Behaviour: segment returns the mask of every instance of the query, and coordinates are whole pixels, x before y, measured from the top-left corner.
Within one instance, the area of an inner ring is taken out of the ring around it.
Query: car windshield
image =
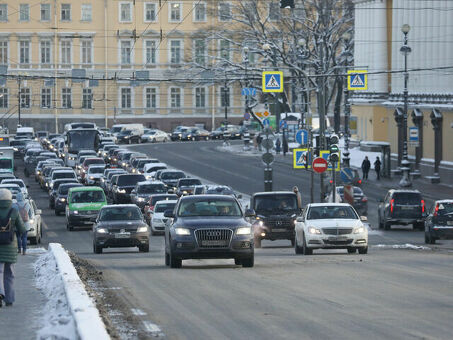
[[[255,204],[255,212],[267,212],[288,211],[292,211],[297,210],[297,198],[295,194],[274,194],[272,195],[260,195],[256,196],[254,200]]]
[[[115,175],[125,174],[127,172],[120,170],[116,170],[118,171],[113,171],[109,172],[108,176],[107,174],[107,179],[109,180]]]
[[[363,192],[360,187],[355,187],[353,188],[354,194],[355,195],[362,195],[363,193]],[[338,187],[338,191],[340,195],[343,195],[344,191],[344,187]]]
[[[91,167],[93,168],[89,168],[88,173],[91,174],[103,174],[104,170],[104,168],[102,167]]]
[[[307,220],[326,219],[359,219],[352,207],[348,206],[317,206],[315,207],[310,207],[307,216]]]
[[[79,187],[83,185],[76,183],[69,185],[65,184],[61,184],[58,189],[59,196],[60,195],[67,195],[70,188],[75,187]]]
[[[168,192],[164,184],[144,184],[138,186],[138,193],[141,194],[164,193]]]
[[[91,190],[87,191],[77,191],[72,193],[71,203],[90,203],[103,202],[105,201],[105,197],[103,191],[97,190]]]
[[[88,166],[94,164],[105,164],[104,160],[100,159],[88,159],[84,161],[85,166]]]
[[[150,201],[150,205],[152,206],[156,204],[156,202],[166,200],[176,200],[178,197],[175,195],[170,194],[168,195],[153,195]]]
[[[119,186],[131,186],[135,185],[139,182],[144,181],[146,180],[144,176],[142,175],[120,175],[118,179],[117,184]]]
[[[123,207],[117,206],[119,207],[111,207],[102,209],[100,213],[100,218],[99,216],[100,221],[121,221],[128,220],[126,221],[135,220],[141,220],[142,218],[140,210],[136,207]]]
[[[412,192],[397,192],[393,194],[392,199],[396,200],[395,201],[395,204],[410,205],[420,205],[422,199],[420,193]]]
[[[198,179],[180,179],[179,182],[179,186],[187,186],[202,185],[201,181]]]
[[[236,201],[230,200],[210,199],[206,199],[198,200],[190,199],[182,202],[179,206],[178,213],[177,215],[182,217],[203,216],[242,216],[241,211]]]
[[[13,167],[12,164],[12,160],[10,159],[0,159],[0,168],[3,169],[11,169]]]
[[[53,177],[53,179],[70,178],[74,178],[76,177],[74,173],[72,172],[55,172],[52,177]]]
[[[122,126],[115,126],[113,127],[112,127],[110,131],[113,133],[120,132],[122,128]]]
[[[3,179],[2,184],[16,184],[20,186],[21,188],[25,188],[25,185],[23,181],[19,180],[10,180],[6,179],[8,180],[4,180]]]
[[[166,169],[166,166],[153,166],[155,167],[151,167],[145,172],[149,173],[154,172],[160,170]]]
[[[209,188],[206,192],[206,194],[215,194],[230,195],[234,195],[234,192],[230,189],[232,188],[224,187],[217,187],[215,188]]]
[[[121,131],[120,135],[124,136],[131,135],[132,133],[132,131],[130,130],[123,130],[125,131]]]
[[[173,210],[176,204],[177,203],[160,203],[155,206],[154,212],[161,213],[166,211],[167,210]]]
[[[440,216],[452,216],[453,218],[453,201],[452,203],[448,202],[449,203],[438,203],[438,204],[435,209],[436,212],[437,210],[437,215]]]
[[[185,177],[185,174],[182,172],[164,172],[166,173],[162,173],[160,178],[163,180],[173,180],[183,178]]]

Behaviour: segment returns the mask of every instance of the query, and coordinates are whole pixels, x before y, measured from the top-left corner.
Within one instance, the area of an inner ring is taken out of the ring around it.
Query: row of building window
[[[154,109],[158,108],[158,92],[157,88],[148,87],[143,91],[145,109]],[[120,90],[120,102],[119,104],[121,109],[129,109],[133,108],[133,91],[131,87],[122,87]],[[169,106],[173,109],[178,109],[182,107],[182,103],[183,89],[176,87],[171,87],[168,92],[170,101]],[[195,101],[195,107],[201,109],[207,107],[207,93],[205,87],[198,87],[194,89]],[[43,108],[52,108],[52,88],[45,87],[41,89],[41,99],[40,106]],[[72,108],[72,88],[61,88],[61,107],[64,109]],[[83,88],[82,93],[82,109],[93,109],[93,94],[91,88]],[[20,89],[20,104],[21,108],[31,108],[31,89],[26,87]],[[221,107],[230,106],[230,89],[226,88],[220,87],[220,103]],[[8,89],[4,87],[0,89],[0,109],[4,109],[8,108],[9,102]]]
[[[149,2],[144,2],[143,6],[144,22],[157,22],[157,16],[160,10],[157,3]],[[133,21],[133,10],[134,3],[130,2],[119,2],[119,21],[126,23]],[[169,22],[180,22],[183,18],[182,10],[183,6],[183,2],[168,2]],[[198,22],[206,22],[207,18],[207,7],[206,2],[199,1],[193,3],[193,21]],[[220,21],[229,21],[231,18],[232,5],[228,2],[220,2],[218,6],[218,16]],[[60,21],[67,22],[72,20],[72,15],[71,4],[65,3],[60,5]],[[85,3],[81,5],[81,21],[92,22],[92,3]],[[19,4],[19,21],[24,22],[30,21],[30,5],[26,3]],[[51,4],[43,3],[40,8],[40,21],[47,22],[51,20]],[[269,2],[269,20],[278,20],[279,10],[279,6],[278,2]],[[3,4],[0,4],[0,22],[8,22],[8,4]]]
[[[155,65],[159,63],[159,41],[156,39],[146,39],[143,43],[143,65]],[[182,39],[168,39],[168,59],[170,64],[181,64],[183,61],[183,54],[184,48]],[[86,67],[92,67],[94,63],[94,48],[92,39],[80,39],[80,63]],[[130,40],[119,40],[119,64],[124,65],[132,65],[134,62],[134,43]],[[72,50],[73,52],[73,43],[71,39],[60,40],[60,63],[62,68],[70,68],[73,63]],[[28,39],[23,39],[18,41],[18,62],[19,66],[28,67],[31,62],[31,50],[32,42]],[[52,59],[52,41],[43,39],[39,43],[39,63],[45,67],[50,67],[53,62]],[[193,61],[197,64],[202,65],[206,64],[207,48],[205,39],[195,39],[193,42]],[[230,60],[231,56],[230,42],[227,40],[219,40],[219,57],[225,60]],[[0,40],[0,64],[8,65],[9,56],[9,41],[5,40]],[[255,58],[253,53],[249,53],[249,62],[253,63]]]

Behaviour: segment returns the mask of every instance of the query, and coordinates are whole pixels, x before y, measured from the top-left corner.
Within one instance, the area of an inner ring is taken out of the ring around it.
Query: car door
[[[31,203],[35,218],[35,226],[37,231],[37,235],[42,235],[42,227],[41,214],[41,210],[37,208],[36,204],[34,200],[31,200]]]
[[[301,245],[303,242],[303,233],[305,225],[306,215],[307,210],[308,212],[308,207],[305,207],[302,211],[302,213],[297,217],[295,225],[295,237],[298,245]]]

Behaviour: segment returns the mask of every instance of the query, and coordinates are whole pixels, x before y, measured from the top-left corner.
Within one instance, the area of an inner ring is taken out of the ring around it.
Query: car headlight
[[[151,175],[147,175],[146,178],[148,179],[152,179],[152,176]]]
[[[176,235],[180,235],[181,236],[186,235],[184,236],[190,235],[190,230],[186,228],[175,228],[175,231]]]
[[[72,213],[75,215],[78,215],[79,212],[76,210],[75,209]]]
[[[148,231],[148,227],[147,226],[143,226],[138,228],[137,227],[137,232],[146,232]]]
[[[260,219],[257,223],[261,228],[264,224],[265,223],[261,220]]]
[[[133,170],[132,168],[132,172],[135,173],[138,171],[134,168]]]
[[[34,219],[32,218],[28,220],[29,225],[30,224],[33,224],[34,223]]]
[[[138,197],[137,200],[138,202],[142,202],[145,201],[145,198],[141,197]]]
[[[13,148],[13,150],[17,152],[18,150],[18,148]]]
[[[108,230],[105,228],[97,228],[96,231],[97,233],[102,234],[108,233]]]
[[[96,178],[92,176],[89,177],[90,180],[94,180]]]
[[[64,198],[59,198],[60,203],[61,202],[65,202],[67,200]]]
[[[353,233],[356,234],[364,233],[365,232],[365,228],[363,226],[361,227],[355,228]]]
[[[187,194],[189,192],[187,190],[183,190],[182,192],[183,194]]]
[[[118,189],[118,193],[124,194],[125,192],[126,194],[126,190],[124,189]]]
[[[309,233],[312,234],[321,234],[321,231],[318,229],[314,227],[309,227],[308,230]]]
[[[237,229],[236,232],[237,235],[250,235],[251,233],[251,227],[241,227]]]

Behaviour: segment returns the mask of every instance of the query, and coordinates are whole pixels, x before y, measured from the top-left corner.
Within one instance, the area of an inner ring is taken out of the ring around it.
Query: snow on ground
[[[49,251],[40,256],[34,265],[36,285],[44,294],[48,300],[43,309],[41,327],[37,334],[37,339],[41,340],[50,339],[70,340],[78,338],[74,321],[69,308],[62,280],[58,270],[54,255]]]
[[[423,246],[419,246],[407,243],[405,244],[400,244],[390,245],[380,244],[371,246],[374,248],[387,249],[404,249],[423,250],[431,250],[431,248]]]

